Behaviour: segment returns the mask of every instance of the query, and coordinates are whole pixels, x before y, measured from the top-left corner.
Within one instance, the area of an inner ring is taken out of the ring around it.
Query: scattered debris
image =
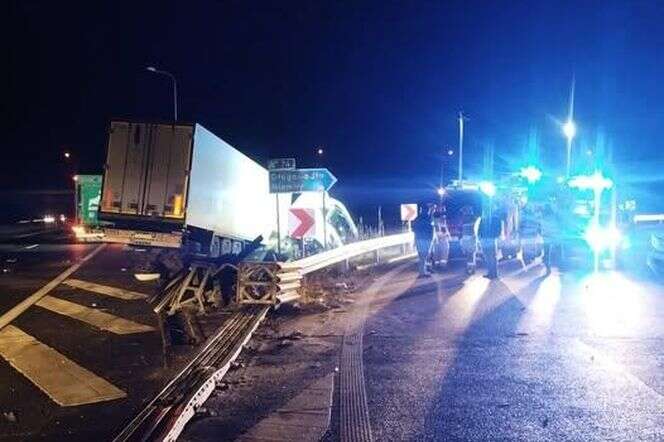
[[[283,340],[299,340],[305,337],[305,336],[301,331],[297,330],[289,334],[279,337]]]
[[[543,428],[546,428],[548,426],[549,422],[549,418],[548,417],[544,419],[542,423]]]
[[[228,389],[229,388],[229,384],[226,382],[220,382],[215,385],[215,389],[218,390],[223,391]]]
[[[123,272],[126,272],[127,270],[127,268],[121,268],[122,273]]]
[[[158,273],[135,273],[134,276],[138,281],[144,282],[156,280],[160,278],[160,274]]]
[[[230,366],[231,371],[232,370],[236,370],[240,368],[245,368],[246,366],[246,364],[241,362],[233,361]]]
[[[278,343],[279,347],[285,347],[293,345],[293,344],[290,340],[284,339],[283,339]]]
[[[17,259],[15,258],[9,258],[5,260],[5,262],[10,263],[16,263],[17,261]]]
[[[196,414],[201,417],[214,417],[218,415],[218,413],[214,410],[210,408],[202,407],[201,407],[196,410]]]
[[[3,412],[3,416],[6,420],[10,422],[15,423],[17,420],[16,416],[13,411],[8,411],[10,412]]]
[[[323,365],[319,362],[316,362],[312,364],[311,363],[310,368],[315,368],[317,369],[321,367]]]

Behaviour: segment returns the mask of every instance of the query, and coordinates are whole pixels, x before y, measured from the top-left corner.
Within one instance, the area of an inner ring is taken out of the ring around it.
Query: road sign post
[[[279,198],[279,194],[275,194],[276,204],[276,210],[277,232],[277,251],[280,256],[281,254],[281,244],[280,223],[280,215]]]
[[[272,171],[279,170],[291,170],[295,169],[296,165],[295,158],[276,158],[268,161],[268,170]],[[276,206],[277,236],[277,250],[278,254],[281,254],[281,236],[280,219],[280,215],[279,194],[275,193]]]
[[[323,223],[323,237],[324,235],[323,246],[326,251],[327,249],[327,221],[326,200],[326,191],[321,191],[322,197],[322,201]]]

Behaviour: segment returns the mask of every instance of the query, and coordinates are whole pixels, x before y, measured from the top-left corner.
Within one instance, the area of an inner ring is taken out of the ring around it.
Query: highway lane
[[[182,436],[186,441],[270,440],[282,429],[294,439],[305,433],[304,424],[283,411],[290,399],[305,394],[305,385],[334,374],[334,400],[331,424],[324,442],[343,440],[405,441],[498,440],[654,440],[664,440],[664,286],[623,272],[577,272],[545,274],[539,263],[524,269],[514,260],[500,265],[501,278],[492,282],[478,274],[468,277],[461,266],[424,278],[418,278],[414,263],[397,265],[380,272],[357,292],[328,299],[331,308],[282,317],[265,336],[254,340],[240,367],[230,375],[226,389],[204,405],[215,413],[192,423]],[[284,343],[280,338],[296,331],[302,338]]]
[[[3,265],[7,270],[0,277],[0,323],[11,309],[34,296],[54,281],[58,283],[41,298],[0,331],[0,412],[0,440],[61,440],[65,437],[72,440],[105,440],[111,438],[125,420],[156,392],[179,365],[178,361],[165,360],[155,315],[144,300],[155,288],[155,283],[137,282],[129,269],[134,255],[122,246],[110,246],[97,250],[98,245],[72,244],[37,244],[36,248],[25,244],[1,244],[0,251]],[[96,250],[95,255],[66,277],[55,279]]]
[[[373,303],[365,328],[364,347],[364,369],[371,426],[375,440],[663,440],[664,433],[664,287],[650,281],[638,280],[621,272],[545,274],[539,265],[523,272],[507,265],[500,280],[490,281],[477,275],[467,279],[458,272],[436,275],[429,280],[415,279],[413,271],[407,271],[395,277],[394,284],[406,284],[397,295],[389,294]]]

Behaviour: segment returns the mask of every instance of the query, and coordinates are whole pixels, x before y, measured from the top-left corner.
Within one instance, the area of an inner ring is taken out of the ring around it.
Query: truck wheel
[[[221,250],[221,241],[219,237],[215,235],[214,234],[210,242],[209,256],[212,258],[217,258],[220,256]]]

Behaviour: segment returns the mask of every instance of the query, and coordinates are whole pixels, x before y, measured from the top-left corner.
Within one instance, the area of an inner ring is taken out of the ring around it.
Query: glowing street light
[[[576,134],[577,129],[576,125],[572,119],[568,119],[562,126],[562,130],[567,140],[567,148],[566,171],[566,177],[569,177],[571,172],[571,160],[572,142]]]
[[[320,146],[317,150],[317,155],[322,156],[324,153],[324,149],[321,147]]]
[[[563,124],[562,129],[564,134],[568,140],[572,140],[575,137],[576,133],[576,125],[573,120],[569,120]]]
[[[64,156],[67,160],[68,159],[71,157],[71,153],[67,151],[64,152]]]
[[[439,187],[437,190],[437,194],[441,197],[444,196],[445,192],[445,189],[443,187]]]

